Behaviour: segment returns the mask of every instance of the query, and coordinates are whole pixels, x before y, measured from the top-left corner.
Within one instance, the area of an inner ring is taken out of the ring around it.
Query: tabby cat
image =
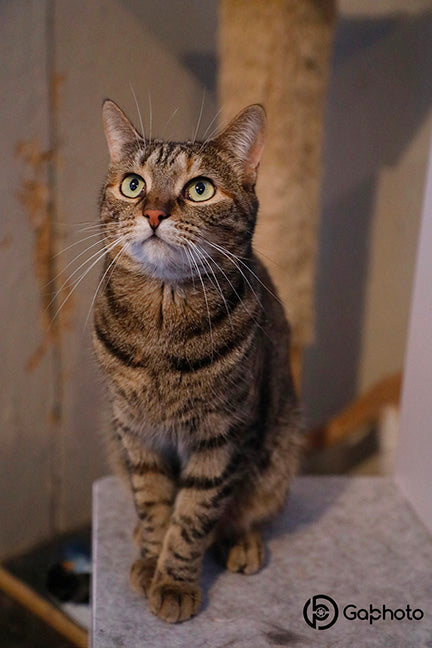
[[[259,104],[247,107],[217,136],[204,142],[167,142],[143,138],[115,103],[106,99],[102,110],[111,163],[101,197],[101,226],[107,258],[94,313],[94,347],[108,385],[113,414],[111,454],[131,489],[138,521],[134,535],[140,554],[131,567],[131,584],[148,597],[152,613],[168,622],[184,621],[199,611],[201,601],[200,574],[204,550],[212,545],[230,571],[251,574],[262,568],[265,556],[260,530],[262,525],[281,510],[295,469],[301,435],[297,403],[289,363],[289,327],[268,273],[251,248],[258,207],[255,184],[264,141],[265,111]]]

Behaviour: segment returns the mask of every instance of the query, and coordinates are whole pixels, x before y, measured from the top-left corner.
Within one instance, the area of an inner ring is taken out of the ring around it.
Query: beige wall
[[[30,526],[30,538],[35,539],[48,535],[51,525],[51,512],[48,504],[52,495],[52,457],[51,440],[56,431],[50,416],[54,402],[52,384],[54,356],[50,350],[34,370],[29,369],[29,360],[41,343],[39,282],[35,274],[34,241],[34,224],[18,198],[18,193],[24,190],[24,181],[34,173],[18,159],[16,151],[19,141],[34,142],[34,148],[47,149],[49,141],[47,111],[46,54],[46,6],[44,2],[27,3],[18,10],[15,3],[0,3],[0,21],[1,29],[0,46],[2,99],[0,103],[1,144],[2,156],[0,179],[1,210],[0,227],[0,303],[2,315],[0,413],[1,426],[0,449],[0,551],[19,549],[27,543],[27,527]],[[38,174],[39,187],[47,185],[47,170],[42,168]],[[39,211],[34,218],[44,217]]]
[[[358,372],[358,388],[363,390],[387,374],[401,369],[404,359],[406,339],[420,216],[425,182],[425,167],[428,157],[428,142],[432,127],[432,111],[428,110],[413,137],[394,164],[384,166],[378,175],[373,217],[371,225],[369,255],[361,347],[361,360]]]
[[[403,367],[410,298],[430,130],[432,123],[432,87],[430,83],[432,24],[432,13],[411,15],[386,15],[378,17],[341,15],[337,29],[325,121],[325,151],[318,267],[316,281],[316,343],[305,353],[304,398],[307,419],[312,426],[322,423],[375,381]]]

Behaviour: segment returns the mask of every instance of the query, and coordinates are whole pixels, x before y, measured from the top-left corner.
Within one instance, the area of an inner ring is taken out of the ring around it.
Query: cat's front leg
[[[171,469],[162,455],[144,444],[139,439],[126,429],[124,423],[121,435],[127,472],[131,488],[138,521],[134,534],[134,538],[139,550],[140,555],[131,566],[130,579],[132,586],[140,593],[148,594],[149,587],[156,568],[157,561],[162,549],[164,537],[170,520],[176,487]]]
[[[213,529],[217,523],[231,493],[233,481],[240,458],[232,445],[228,442],[218,444],[209,438],[208,443],[198,444],[182,474],[180,484],[171,521],[165,536],[162,549],[151,585],[149,595],[150,606],[153,613],[164,620],[170,622],[184,621],[197,613],[200,609],[202,598],[201,588],[199,583],[203,556]],[[228,438],[221,435],[219,439]]]

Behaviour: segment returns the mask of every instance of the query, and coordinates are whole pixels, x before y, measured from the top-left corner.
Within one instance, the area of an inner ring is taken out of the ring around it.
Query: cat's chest
[[[143,296],[135,294],[116,305],[106,299],[98,311],[96,319],[96,350],[102,361],[108,380],[112,382],[115,394],[126,394],[128,408],[138,412],[140,417],[158,422],[185,420],[207,408],[215,397],[222,404],[229,395],[229,382],[226,377],[238,371],[239,358],[243,356],[243,336],[237,331],[235,321],[231,317],[217,318],[217,302],[203,303],[198,294],[184,295],[175,292],[168,287],[163,287],[159,290]],[[243,360],[244,372],[249,373],[248,363]]]
[[[107,374],[116,380],[121,376],[126,376],[139,386],[142,395],[145,391],[147,404],[156,400],[160,407],[167,399],[172,399],[172,395],[184,389],[189,392],[192,382],[202,382],[206,371],[193,372],[194,368],[211,353],[213,339],[209,336],[210,326],[208,318],[200,312],[200,307],[195,304],[191,306],[185,298],[180,298],[167,289],[150,298],[138,300],[123,300],[118,303],[105,299],[98,307],[95,319],[95,350]]]
[[[130,299],[123,311],[123,316],[116,319],[116,326],[123,336],[132,339],[143,351],[152,352],[159,356],[183,349],[185,351],[196,343],[202,346],[206,344],[206,335],[211,328],[211,313],[202,297],[194,292],[187,294],[166,284],[155,294],[145,295],[140,299]]]

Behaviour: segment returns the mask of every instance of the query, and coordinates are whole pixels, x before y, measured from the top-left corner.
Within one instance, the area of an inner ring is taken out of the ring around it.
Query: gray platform
[[[130,498],[113,477],[97,481],[94,490],[94,559],[92,648],[273,648],[291,646],[298,648],[336,647],[341,648],[432,648],[432,539],[391,480],[383,478],[299,477],[284,514],[267,533],[269,563],[259,574],[252,576],[231,574],[220,569],[209,555],[203,569],[204,607],[198,616],[184,624],[170,625],[157,619],[149,612],[146,601],[130,590],[128,583],[129,565],[136,554],[130,538],[135,519]],[[390,620],[379,620],[371,624],[366,620],[347,620],[342,613],[347,604],[369,609],[369,603],[376,608],[406,609],[407,604],[424,612],[423,620]],[[335,599],[339,609],[338,619],[332,627],[320,630],[309,627],[303,617],[303,608],[309,597],[325,594]]]

